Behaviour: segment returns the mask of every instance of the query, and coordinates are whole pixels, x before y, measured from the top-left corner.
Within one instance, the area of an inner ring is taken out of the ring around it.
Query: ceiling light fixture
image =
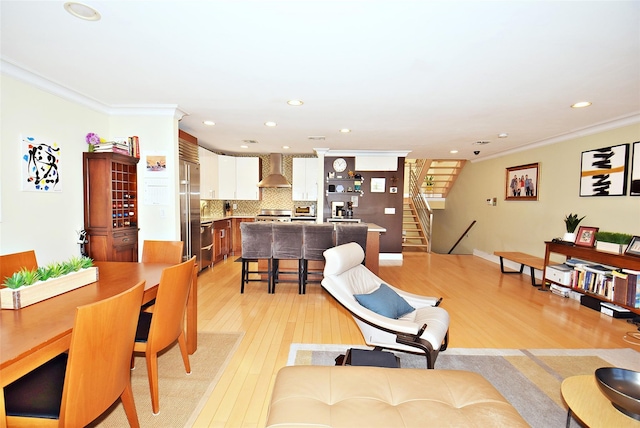
[[[281,149],[285,149],[285,150],[290,148],[291,147],[286,145],[281,147],[283,148]]]
[[[506,138],[508,137],[508,133],[500,133],[499,135],[498,133],[498,138]]]
[[[351,131],[351,130],[347,128],[340,129],[340,132],[343,133],[350,133]]]
[[[91,7],[81,3],[73,2],[66,2],[64,5],[65,10],[74,16],[81,19],[91,21],[97,21],[101,19],[101,15],[97,11]]]
[[[215,122],[210,120],[205,120],[204,122],[203,120],[203,124],[207,125],[208,126],[214,126],[215,124]]]
[[[571,104],[571,108],[581,108],[588,107],[592,105],[592,103],[588,101],[580,101],[582,102],[578,102],[572,105]]]
[[[287,104],[293,106],[301,106],[304,104],[302,100],[294,99],[287,101]]]
[[[243,149],[247,149],[248,147],[248,145],[241,145],[240,147]]]
[[[458,150],[454,149],[449,152],[452,154],[457,154],[458,152]]]
[[[264,125],[269,127],[273,127],[277,126],[277,123],[272,121],[268,121],[264,123]]]

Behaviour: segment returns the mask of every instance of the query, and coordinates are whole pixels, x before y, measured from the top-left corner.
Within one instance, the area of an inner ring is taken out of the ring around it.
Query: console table
[[[640,271],[640,257],[621,254],[614,254],[596,250],[595,248],[571,245],[567,245],[555,242],[547,241],[544,262],[545,271],[543,273],[543,289],[549,281],[546,277],[546,269],[549,265],[551,253],[562,254],[568,259],[574,257],[589,262],[611,266],[618,268],[628,269]],[[636,308],[628,307],[627,308],[637,313],[640,313],[640,309]],[[595,294],[594,297],[600,297]]]

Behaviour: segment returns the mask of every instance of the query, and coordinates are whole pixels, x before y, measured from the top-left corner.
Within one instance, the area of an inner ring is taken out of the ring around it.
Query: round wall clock
[[[333,167],[336,172],[344,172],[347,166],[346,160],[342,158],[336,158],[333,163]]]

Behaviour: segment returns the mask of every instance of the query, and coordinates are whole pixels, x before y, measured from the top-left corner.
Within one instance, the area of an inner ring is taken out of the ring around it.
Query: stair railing
[[[463,238],[467,236],[467,234],[470,230],[476,223],[476,220],[473,220],[473,221],[464,232],[460,237],[449,251],[448,254],[451,254],[457,245],[461,242]]]
[[[423,171],[417,170],[422,168],[424,164],[420,159],[416,164],[416,168],[409,168],[409,196],[412,201],[421,227],[427,239],[427,251],[431,253],[431,239],[432,231],[433,213],[425,196],[420,192],[421,184],[418,179],[422,172]]]

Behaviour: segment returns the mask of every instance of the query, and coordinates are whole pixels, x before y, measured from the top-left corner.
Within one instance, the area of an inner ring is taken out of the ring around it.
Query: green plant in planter
[[[623,233],[602,231],[598,231],[595,235],[596,241],[601,242],[607,242],[624,245],[628,245],[633,237],[632,235]]]
[[[49,279],[55,278],[93,266],[93,260],[87,257],[72,257],[69,261],[65,262],[54,263],[32,270],[24,268],[15,273],[10,277],[5,278],[3,285],[12,289],[16,289],[22,286],[28,286],[40,281],[45,281]]]
[[[580,217],[579,219],[577,214],[574,214],[570,213],[570,214],[566,216],[564,222],[565,220],[566,229],[568,233],[574,233],[579,224],[586,216]]]

